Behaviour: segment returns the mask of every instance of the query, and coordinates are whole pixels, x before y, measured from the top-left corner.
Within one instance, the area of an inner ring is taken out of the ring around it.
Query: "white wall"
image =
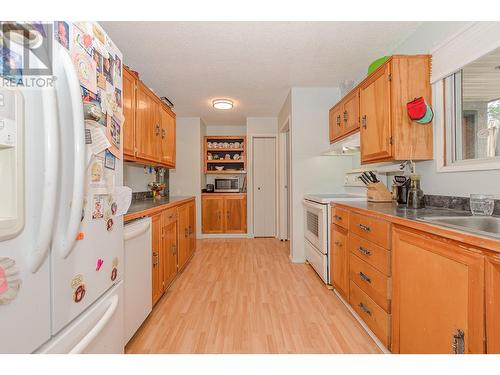
[[[252,137],[259,135],[277,135],[278,131],[278,121],[277,117],[248,117],[246,126],[247,134],[247,172],[247,227],[249,236],[253,236],[253,165],[252,160],[253,156],[252,151]],[[276,175],[276,187],[278,184],[278,175]],[[277,205],[274,209],[276,210],[276,217],[278,216]],[[278,145],[278,140],[276,137],[276,148]],[[276,167],[278,164],[276,159],[276,161]],[[276,195],[276,202],[278,198]]]
[[[499,185],[500,177],[500,170],[462,172],[436,173],[436,165],[435,161],[417,162],[417,170],[422,176],[422,188],[426,194],[464,196],[468,196],[472,193],[482,193],[493,194],[500,199],[500,189]],[[424,53],[429,53],[435,48],[461,30],[468,22],[426,22],[410,37],[393,51],[393,53],[403,53],[407,54]],[[434,154],[436,155],[436,148],[437,142],[434,142]],[[434,134],[436,134],[436,128],[434,128]]]
[[[202,176],[200,172],[201,155],[202,153],[200,140],[204,131],[202,121],[197,117],[177,117],[176,134],[176,168],[170,171],[170,196],[196,196],[196,215],[197,237],[201,236],[201,196]]]
[[[339,100],[341,91],[337,88],[291,88],[291,122],[290,126],[291,140],[291,188],[292,202],[291,208],[292,222],[292,262],[304,262],[304,251],[303,210],[302,203],[304,195],[308,193],[331,193],[344,191],[343,184],[345,173],[352,169],[352,158],[339,158],[319,155],[329,147],[329,133],[328,118],[329,108]],[[286,110],[280,112],[283,119],[286,114]]]
[[[240,135],[242,136],[246,134],[246,126],[244,125],[208,125],[206,126],[207,130],[207,135],[216,135],[225,136],[236,135]]]

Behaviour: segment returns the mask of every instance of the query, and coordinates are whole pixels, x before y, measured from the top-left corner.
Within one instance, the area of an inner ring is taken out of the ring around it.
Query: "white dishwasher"
[[[124,316],[125,324],[124,345],[129,341],[150,313],[152,309],[152,242],[151,219],[150,217],[138,219],[125,224],[124,229],[125,266],[124,283]]]

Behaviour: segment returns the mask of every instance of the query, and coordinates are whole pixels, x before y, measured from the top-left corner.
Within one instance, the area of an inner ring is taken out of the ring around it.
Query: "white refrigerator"
[[[2,181],[0,193],[0,353],[123,353],[123,214],[128,206],[130,197],[124,197],[122,182],[122,128],[124,121],[122,111],[122,55],[100,26],[89,22],[72,23],[63,21],[53,23],[53,34],[38,26],[43,38],[52,38],[47,49],[53,56],[53,84],[35,88],[11,84],[15,80],[4,71],[0,91],[0,170]],[[15,55],[16,44],[13,39],[10,44]],[[37,27],[30,31],[37,34]]]

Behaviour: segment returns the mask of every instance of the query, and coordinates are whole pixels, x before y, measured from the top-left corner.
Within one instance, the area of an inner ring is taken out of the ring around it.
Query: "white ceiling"
[[[209,125],[241,125],[246,123],[246,117],[277,116],[290,87],[301,86],[337,86],[346,79],[358,80],[366,73],[367,67],[372,60],[390,52],[408,37],[419,26],[421,22],[102,22],[101,24],[123,53],[124,63],[139,72],[143,81],[161,96],[166,96],[174,102],[176,115],[200,117]],[[218,111],[211,107],[211,99],[218,97],[231,98],[237,103],[232,111]]]

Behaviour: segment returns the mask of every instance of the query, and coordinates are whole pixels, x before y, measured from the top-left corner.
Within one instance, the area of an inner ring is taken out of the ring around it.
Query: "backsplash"
[[[437,195],[425,195],[425,202],[426,206],[432,207],[436,207],[453,209],[457,210],[470,211],[470,199],[466,197],[447,196]],[[496,198],[493,215],[500,215],[500,200]]]

